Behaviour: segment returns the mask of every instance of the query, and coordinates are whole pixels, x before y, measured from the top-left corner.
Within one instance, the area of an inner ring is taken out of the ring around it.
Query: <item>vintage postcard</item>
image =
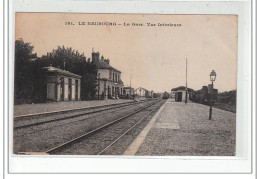
[[[15,15],[14,103],[13,132],[12,150],[14,155],[96,155],[129,156],[236,156],[236,125],[238,30],[238,15],[195,15],[151,14],[99,14],[77,13],[16,13]]]

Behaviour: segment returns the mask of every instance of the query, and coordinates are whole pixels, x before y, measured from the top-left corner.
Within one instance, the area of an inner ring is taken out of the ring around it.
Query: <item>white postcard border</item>
[[[9,125],[7,130],[9,137],[9,172],[12,173],[251,173],[252,155],[251,141],[252,127],[251,110],[251,39],[251,23],[250,10],[251,6],[250,1],[220,1],[180,2],[164,1],[162,2],[154,1],[76,1],[36,0],[32,1],[28,0],[16,1],[10,2],[9,21],[9,82]],[[133,157],[111,156],[104,157],[84,156],[52,156],[48,157],[26,156],[16,156],[12,154],[12,127],[13,105],[13,73],[14,65],[13,61],[14,57],[14,12],[55,12],[78,13],[134,13],[155,14],[236,14],[239,16],[238,47],[238,64],[237,93],[238,97],[237,106],[237,157]]]

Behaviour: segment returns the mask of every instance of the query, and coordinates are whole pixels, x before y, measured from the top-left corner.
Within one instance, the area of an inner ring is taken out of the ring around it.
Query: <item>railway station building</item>
[[[54,102],[63,101],[76,101],[80,100],[81,80],[81,76],[78,75],[55,67],[50,66],[43,68],[46,70],[47,82],[47,101],[56,101]]]
[[[121,72],[115,68],[110,65],[110,59],[105,59],[102,55],[100,59],[100,56],[99,52],[94,52],[93,50],[92,55],[92,62],[96,65],[97,69],[97,83],[98,83],[96,95],[95,95],[97,99],[115,99],[120,98],[123,93],[123,87],[124,85],[121,79]]]

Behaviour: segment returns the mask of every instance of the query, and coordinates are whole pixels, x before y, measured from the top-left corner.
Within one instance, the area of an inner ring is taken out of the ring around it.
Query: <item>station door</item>
[[[175,101],[180,102],[182,101],[182,92],[178,92],[177,95],[177,100]]]

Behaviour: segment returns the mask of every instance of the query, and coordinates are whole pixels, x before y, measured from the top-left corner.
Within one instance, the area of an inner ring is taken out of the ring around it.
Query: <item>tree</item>
[[[86,58],[83,53],[76,51],[71,48],[59,47],[51,52],[38,58],[36,53],[33,52],[34,47],[29,44],[31,43],[25,43],[22,38],[15,41],[15,90],[14,94],[15,100],[15,104],[21,103],[42,102],[46,102],[47,90],[47,81],[44,68],[51,65],[55,67],[61,68],[76,74],[82,76],[81,81],[81,100],[90,99],[94,98],[96,91],[96,87],[97,71],[96,67],[90,60],[86,61]]]
[[[58,46],[58,48],[44,55],[40,58],[41,63],[46,65],[45,66],[53,65],[52,66],[60,68],[82,76],[81,83],[81,99],[85,100],[94,98],[94,96],[96,92],[96,88],[97,84],[96,85],[97,71],[96,67],[88,58],[88,62],[85,57],[84,53],[79,53],[78,51],[74,50],[70,47],[71,48],[65,48],[63,45],[62,47]]]
[[[32,97],[33,86],[32,75],[33,77],[32,70],[32,61],[33,61],[37,58],[37,54],[33,52],[34,47],[29,44],[31,43],[24,43],[23,39],[20,39],[15,41],[15,65],[14,90],[14,94],[15,104],[22,102],[22,103],[26,102],[31,101]]]
[[[233,105],[236,105],[236,90],[232,90],[230,91],[226,91],[218,94],[218,100],[219,102]]]

